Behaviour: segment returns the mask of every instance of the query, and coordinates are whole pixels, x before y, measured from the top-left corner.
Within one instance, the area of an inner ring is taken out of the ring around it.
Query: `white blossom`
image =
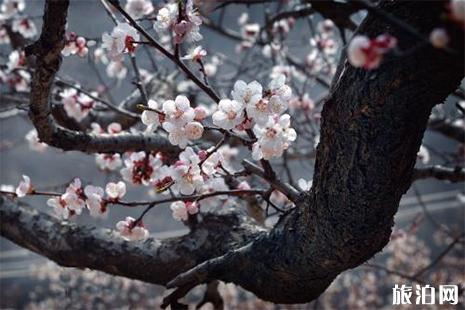
[[[122,162],[120,154],[96,154],[95,159],[97,166],[102,170],[107,170],[112,171],[117,169],[122,166]]]
[[[171,123],[175,127],[180,127],[184,126],[189,122],[193,121],[195,116],[194,109],[190,105],[189,99],[186,96],[178,95],[174,101],[172,100],[165,101],[163,104],[163,111],[166,117],[165,121],[163,124],[164,127],[167,123]]]
[[[24,11],[25,7],[25,1],[23,0],[4,0],[0,7],[0,12],[7,18],[11,17],[16,14],[21,12]]]
[[[37,34],[37,29],[33,21],[29,19],[25,18],[21,19],[14,19],[13,23],[12,24],[12,30],[21,34],[24,38],[29,39],[35,37]]]
[[[268,160],[274,157],[278,157],[282,156],[283,151],[287,149],[292,141],[293,141],[297,138],[296,131],[290,127],[290,117],[287,113],[279,117],[276,116],[270,117],[267,123],[263,126],[255,125],[253,130],[257,137],[258,141],[254,143],[252,150],[252,157],[256,160],[264,159]]]
[[[83,208],[85,208],[85,202],[83,198],[84,191],[83,191],[81,182],[79,178],[75,178],[68,186],[65,192],[61,197],[61,199],[69,210],[76,214],[81,214]]]
[[[313,182],[312,180],[306,181],[305,179],[301,178],[298,181],[298,185],[301,190],[304,191],[309,191],[311,187]]]
[[[417,154],[417,158],[424,164],[427,164],[430,160],[431,157],[429,151],[425,146],[421,145]]]
[[[448,44],[450,39],[446,30],[442,28],[434,28],[430,34],[429,38],[430,42],[434,47],[439,48],[445,48]]]
[[[120,221],[116,224],[116,228],[123,239],[130,241],[144,240],[148,238],[149,234],[148,230],[144,228],[143,224],[142,222],[138,222],[136,226],[134,226],[135,222],[135,219],[131,217],[126,217],[124,221]]]
[[[197,140],[201,138],[203,134],[204,128],[202,124],[198,122],[194,121],[189,123],[185,126],[186,135],[189,140]]]
[[[108,213],[106,206],[103,202],[103,198],[104,192],[103,188],[91,185],[87,185],[84,189],[84,193],[86,197],[86,205],[89,212],[91,216],[96,217],[106,217]]]
[[[378,67],[383,59],[383,55],[393,48],[397,46],[397,40],[393,37],[389,35],[383,34],[378,36],[374,39],[369,39],[368,37],[361,35],[356,35],[351,41],[347,49],[347,53],[349,62],[355,67],[361,67],[365,69],[374,69]]]
[[[141,119],[142,123],[149,127],[149,130],[152,131],[156,129],[160,126],[161,123],[160,118],[160,114],[154,111],[159,111],[159,104],[154,100],[149,100],[148,103],[148,107],[152,110],[144,110],[141,115]]]
[[[126,185],[124,182],[120,181],[116,183],[112,182],[107,183],[105,190],[106,193],[110,199],[114,200],[118,200],[122,198],[126,193]]]
[[[222,99],[218,105],[218,110],[213,114],[212,118],[215,125],[219,127],[227,130],[231,130],[236,126],[242,123],[244,119],[244,111],[241,103],[234,100]]]
[[[174,43],[179,44],[186,40],[190,42],[202,40],[202,36],[199,31],[202,21],[198,13],[194,7],[192,0],[188,0],[185,5],[185,13],[182,19],[178,20],[179,15],[178,12],[178,3],[168,3],[158,11],[156,20],[154,23],[154,28],[159,32],[170,30],[174,32]]]
[[[23,197],[30,193],[31,193],[32,189],[31,181],[28,175],[22,175],[22,179],[19,183],[15,191],[18,198],[19,197]]]
[[[271,112],[277,114],[281,114],[287,109],[288,103],[292,96],[292,90],[289,86],[285,84],[286,78],[283,74],[279,75],[270,82],[269,87],[271,94],[269,101]]]
[[[207,55],[207,51],[200,46],[196,46],[198,47],[191,48],[185,56],[181,57],[181,59],[186,60],[197,62],[203,60],[201,59]]]
[[[135,51],[135,45],[134,41],[139,41],[139,35],[136,29],[131,26],[127,23],[118,22],[117,26],[113,29],[111,34],[105,33],[102,36],[102,47],[107,50],[109,55],[111,59],[115,60],[119,60],[122,58],[122,54],[127,52],[132,53]]]
[[[180,221],[186,221],[190,215],[196,214],[199,210],[198,205],[196,202],[188,202],[176,201],[171,204],[170,208],[172,211],[172,215],[175,220]]]
[[[70,215],[70,211],[67,207],[65,202],[63,201],[61,197],[54,197],[47,200],[47,205],[53,208],[55,214],[60,218],[64,219],[68,219]]]
[[[184,195],[189,195],[193,194],[195,190],[200,188],[203,184],[204,180],[201,174],[201,171],[199,166],[200,160],[199,156],[194,152],[192,148],[187,147],[184,151],[180,153],[178,161],[173,165],[174,179],[174,189]]]
[[[119,80],[121,80],[125,78],[127,74],[128,70],[123,61],[121,60],[114,60],[109,62],[106,68],[106,74],[111,78],[115,78]]]
[[[28,143],[30,149],[39,152],[43,152],[47,149],[48,145],[39,141],[38,134],[36,129],[31,129],[25,136],[25,138]]]
[[[143,17],[152,13],[154,9],[151,0],[127,0],[125,7],[126,12],[130,15],[135,19],[138,19]]]
[[[262,88],[261,84],[256,81],[254,81],[248,84],[241,80],[239,80],[234,84],[234,88],[231,94],[234,100],[238,102],[243,104],[243,107],[247,107],[249,105],[253,105],[257,103],[262,97]]]
[[[73,32],[68,35],[67,34],[66,43],[62,51],[63,56],[77,55],[81,57],[83,57],[87,56],[88,52],[88,48],[86,45],[87,42],[85,38],[80,36],[78,36]]]
[[[147,154],[142,151],[140,152],[133,152],[128,158],[124,160],[125,168],[121,169],[121,174],[124,180],[133,184],[138,184],[149,185],[153,180],[156,176],[156,174],[161,166],[162,166],[162,162],[159,155],[154,156],[151,154]]]

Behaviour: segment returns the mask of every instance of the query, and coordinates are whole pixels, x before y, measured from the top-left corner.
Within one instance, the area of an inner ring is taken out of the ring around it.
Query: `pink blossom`
[[[355,67],[361,67],[365,69],[374,69],[378,67],[383,59],[383,55],[392,49],[396,47],[397,43],[397,39],[393,37],[386,34],[382,34],[384,35],[380,35],[374,39],[370,39],[366,36],[360,35],[355,36],[350,43],[347,49],[348,58],[350,63]]]

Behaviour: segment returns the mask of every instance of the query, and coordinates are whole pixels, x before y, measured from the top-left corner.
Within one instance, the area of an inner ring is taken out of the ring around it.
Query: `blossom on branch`
[[[147,229],[146,230],[141,220],[136,224],[134,218],[130,217],[126,217],[124,221],[120,221],[115,225],[119,233],[125,240],[132,241],[143,240],[149,237],[149,233]]]
[[[85,57],[88,53],[88,49],[86,45],[87,40],[83,37],[79,36],[74,32],[71,32],[70,34],[66,36],[66,42],[65,46],[62,51],[63,56],[77,55],[81,57]]]
[[[84,192],[86,197],[86,205],[89,212],[91,216],[96,217],[106,217],[108,213],[106,206],[106,204],[103,200],[104,190],[100,187],[88,185],[84,188]]]
[[[24,175],[23,174],[22,179],[19,183],[15,191],[17,197],[23,197],[32,192],[33,188],[32,187],[30,178],[26,175]]]
[[[254,132],[258,139],[258,141],[254,143],[252,151],[252,157],[256,160],[264,159],[268,160],[274,157],[278,157],[282,156],[283,151],[287,149],[292,141],[295,141],[297,135],[295,130],[290,127],[290,115],[286,114],[279,116],[269,117],[268,122],[263,126],[257,125],[253,128]]]
[[[19,33],[25,38],[29,39],[34,38],[37,34],[37,29],[34,23],[30,19],[24,18],[20,18],[22,19],[15,19],[12,24],[12,30]]]
[[[244,121],[244,111],[242,103],[238,102],[234,100],[226,99],[222,99],[218,105],[218,110],[212,115],[213,123],[217,126],[224,129],[229,130],[233,129]]]
[[[163,105],[163,110],[165,117],[162,126],[169,134],[169,141],[174,145],[178,145],[182,148],[186,147],[190,140],[195,140],[200,139],[203,133],[203,126],[201,123],[194,121],[195,115],[195,111],[190,105],[189,99],[187,97],[179,95],[174,101],[172,100],[165,101]]]
[[[172,215],[175,220],[180,221],[185,221],[188,219],[189,215],[193,215],[197,213],[198,213],[199,210],[198,203],[194,202],[190,202],[176,201],[171,204],[170,208],[172,211]]]
[[[102,36],[102,47],[108,51],[109,55],[112,60],[121,60],[123,53],[134,53],[136,48],[135,41],[139,41],[139,35],[136,29],[126,23],[118,22],[117,26],[113,30],[111,34],[105,33]]]
[[[199,31],[202,20],[194,6],[192,0],[187,0],[184,5],[183,12],[179,12],[179,7],[178,3],[168,3],[158,11],[156,22],[154,23],[154,27],[158,32],[162,32],[169,30],[174,32],[174,43],[179,44],[185,41],[192,42],[201,40],[203,38]]]
[[[123,161],[126,167],[121,170],[121,174],[124,180],[133,184],[138,184],[149,185],[152,181],[156,174],[158,170],[162,165],[161,157],[158,154],[154,156],[151,154],[142,151],[140,152],[135,152],[130,154],[128,158]]]
[[[380,65],[384,55],[385,54],[397,46],[397,39],[387,34],[383,34],[373,39],[369,39],[368,37],[361,35],[356,35],[348,45],[347,52],[349,62],[355,67],[359,67],[370,70],[371,69],[376,69]]]
[[[105,191],[109,198],[113,201],[117,201],[123,197],[126,193],[126,185],[124,182],[120,181],[116,183],[113,182],[107,183],[105,190]]]

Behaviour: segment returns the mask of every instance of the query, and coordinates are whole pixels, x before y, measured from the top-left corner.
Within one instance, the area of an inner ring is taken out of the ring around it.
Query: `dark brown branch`
[[[247,160],[243,160],[242,164],[244,165],[245,170],[262,178],[269,183],[272,187],[276,189],[288,197],[291,201],[296,202],[299,196],[299,193],[294,187],[287,183],[282,182],[276,178],[269,178],[264,170],[258,166]]]
[[[179,276],[169,283],[168,287],[178,287],[179,292],[193,287],[197,284],[215,279],[236,283],[253,292],[260,298],[281,303],[297,303],[308,302],[318,297],[340,272],[360,265],[382,249],[389,241],[393,219],[402,196],[410,186],[417,153],[433,106],[441,102],[456,89],[464,75],[463,31],[450,24],[447,32],[451,35],[452,48],[460,51],[460,57],[444,53],[425,45],[410,54],[393,60],[372,71],[354,68],[343,57],[322,112],[321,138],[317,151],[312,191],[306,197],[302,196],[296,203],[297,207],[281,218],[270,233],[243,247],[206,262]],[[426,5],[418,2],[382,1],[380,9],[404,21],[422,33],[428,33],[432,24],[439,24],[444,2],[430,2]],[[384,19],[370,13],[357,31],[371,37],[387,31],[398,39],[401,49],[408,49],[417,43],[411,41],[411,34],[400,27],[394,27]]]
[[[433,178],[440,180],[444,180],[455,183],[457,182],[461,182],[465,181],[465,168],[459,167],[452,168],[437,165],[424,168],[418,168],[414,170],[413,176],[412,180],[415,181],[420,179]]]
[[[112,274],[140,280],[151,283],[164,285],[181,271],[186,270],[211,257],[223,254],[229,248],[230,244],[239,244],[258,233],[260,229],[251,222],[247,222],[246,218],[233,214],[219,216],[211,214],[205,215],[197,225],[189,234],[179,237],[163,240],[149,239],[143,242],[125,241],[115,232],[108,229],[89,227],[59,220],[44,213],[39,212],[30,206],[21,206],[0,194],[0,217],[2,221],[0,228],[0,234],[16,244],[46,257],[65,267],[89,268],[103,271]]]
[[[428,128],[433,131],[440,133],[451,139],[452,139],[461,143],[465,143],[465,128],[456,124],[454,124],[451,120],[440,118],[436,116],[432,116],[428,123]]]

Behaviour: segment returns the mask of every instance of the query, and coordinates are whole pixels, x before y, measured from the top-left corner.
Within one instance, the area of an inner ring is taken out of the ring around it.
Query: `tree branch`
[[[459,167],[452,168],[437,165],[424,168],[419,168],[415,169],[413,174],[412,181],[429,178],[435,178],[439,180],[444,180],[455,183],[465,181],[465,168]]]
[[[449,138],[461,143],[465,143],[465,128],[455,124],[451,121],[447,119],[440,118],[436,116],[431,116],[428,125],[428,129],[435,131],[444,135]]]
[[[162,151],[168,154],[179,154],[179,149],[171,144],[167,139],[153,135],[135,134],[124,134],[113,136],[98,136],[70,130],[58,126],[52,116],[49,100],[55,76],[60,67],[61,59],[61,51],[64,46],[64,38],[67,12],[69,0],[58,1],[50,0],[45,3],[42,31],[39,40],[26,49],[27,54],[34,54],[37,58],[31,86],[30,105],[29,115],[38,132],[40,140],[52,146],[67,150],[76,150],[86,152],[108,153],[145,150],[150,151]]]
[[[233,244],[240,244],[264,230],[246,218],[236,214],[220,215],[206,214],[189,234],[179,237],[162,240],[158,240],[151,238],[143,242],[125,241],[117,233],[108,229],[89,227],[68,222],[64,222],[28,206],[21,206],[4,196],[0,195],[0,217],[2,221],[0,232],[2,236],[21,246],[48,258],[65,267],[88,268],[99,270],[115,275],[141,280],[150,283],[164,285],[181,271],[191,268],[205,260],[223,254]]]

